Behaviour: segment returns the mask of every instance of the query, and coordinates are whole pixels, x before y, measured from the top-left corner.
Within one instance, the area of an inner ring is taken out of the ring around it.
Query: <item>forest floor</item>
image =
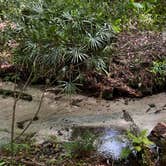
[[[137,31],[133,32],[126,32],[120,33],[117,37],[117,41],[113,45],[112,55],[110,61],[108,77],[98,73],[87,74],[87,88],[94,90],[95,93],[102,91],[103,92],[102,96],[107,99],[110,99],[115,96],[123,96],[140,97],[153,94],[161,91],[166,90],[166,72],[165,74],[166,68],[166,39],[165,41],[162,32],[154,32],[144,31],[142,32]]]
[[[29,165],[41,165],[51,160],[47,155],[41,150],[46,146],[44,142],[50,138],[50,136],[56,136],[58,140],[68,140],[70,136],[70,130],[73,126],[100,127],[119,128],[117,129],[127,130],[131,125],[122,118],[122,110],[127,110],[134,120],[140,129],[147,129],[149,133],[158,122],[166,121],[166,93],[164,92],[166,89],[166,75],[161,75],[160,71],[156,73],[152,72],[154,66],[153,62],[160,62],[165,60],[166,56],[166,52],[165,41],[163,40],[162,33],[154,32],[133,32],[131,33],[122,33],[118,35],[117,40],[113,48],[113,55],[111,55],[109,72],[107,76],[97,73],[85,73],[87,80],[85,87],[91,95],[98,96],[108,99],[113,99],[113,97],[123,97],[121,98],[114,98],[114,100],[105,100],[100,98],[90,97],[81,94],[69,96],[54,93],[54,90],[45,92],[41,108],[37,118],[26,132],[27,133],[33,133],[33,138],[35,138],[39,145],[35,149],[31,148],[32,155],[28,156],[25,152],[16,156],[16,160],[21,161],[27,166],[30,161]],[[43,91],[43,87],[37,84],[37,87],[33,86],[27,88],[26,93],[32,95],[33,99],[32,101],[19,100],[16,111],[16,132],[17,134],[21,132],[33,117],[34,113],[38,108]],[[13,97],[8,97],[4,95],[0,95],[0,143],[3,144],[10,141],[10,133],[12,113]],[[12,67],[9,73],[6,73],[10,66],[10,55],[5,57],[2,53],[1,57],[3,56],[0,66],[0,72],[1,76],[5,74],[9,75],[14,72]],[[0,81],[0,89],[13,90],[14,84],[10,82]],[[91,159],[89,157],[83,160],[92,163],[91,165],[102,165],[100,159],[99,163],[95,158]],[[73,160],[65,161],[67,165],[73,165]],[[40,155],[45,157],[40,160],[38,155],[40,150],[42,152]],[[10,157],[4,153],[0,156],[6,157]],[[54,151],[53,156],[55,157],[58,152]],[[79,162],[75,160],[74,162]]]
[[[48,154],[44,151],[44,159],[39,159],[37,152],[40,151],[38,148],[42,149],[45,145],[45,141],[49,140],[51,136],[52,137],[56,137],[57,140],[65,141],[70,139],[72,127],[83,127],[83,126],[96,128],[103,127],[125,130],[129,129],[130,122],[126,122],[122,117],[122,110],[127,110],[141,130],[146,129],[150,132],[155,125],[159,122],[166,121],[166,93],[162,93],[150,96],[145,97],[140,99],[134,98],[121,98],[111,101],[96,98],[92,97],[88,97],[83,95],[74,95],[70,97],[49,92],[46,92],[42,106],[40,111],[38,115],[38,120],[34,121],[25,134],[33,135],[33,140],[34,138],[39,146],[35,152],[34,156],[34,160],[39,163],[43,161],[45,162]],[[16,134],[20,133],[23,129],[32,118],[34,114],[37,109],[43,92],[40,88],[32,87],[28,87],[25,92],[32,95],[33,99],[32,101],[19,100],[16,111]],[[6,143],[10,141],[10,132],[11,124],[12,110],[13,98],[11,97],[0,96],[0,107],[1,105],[0,114],[0,140],[1,144]],[[7,89],[12,90],[14,85],[13,83],[5,82],[1,82],[1,89]],[[22,152],[19,156],[24,158],[25,162],[30,160],[31,155],[26,158],[26,152],[23,156]],[[94,159],[87,158],[83,160],[89,162],[89,160],[94,162],[96,160]],[[51,154],[52,159],[55,159],[55,154],[52,156]],[[18,154],[18,161],[21,161]],[[67,162],[70,165],[74,161],[70,161],[70,164]],[[102,161],[100,159],[99,163]],[[51,143],[51,147],[53,146]]]

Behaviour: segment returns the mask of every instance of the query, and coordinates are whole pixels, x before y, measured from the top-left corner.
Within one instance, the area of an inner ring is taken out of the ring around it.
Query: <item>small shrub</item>
[[[160,74],[158,75],[162,76],[166,76],[166,61],[154,61],[153,64],[153,68],[152,66],[151,72],[152,72],[156,75]]]
[[[163,85],[164,82],[165,84],[166,76],[166,61],[164,60],[162,61],[155,61],[154,60],[153,65],[151,69],[151,72],[154,73],[155,76],[157,76],[155,79],[157,83],[157,84],[162,85]]]
[[[36,80],[40,78],[52,78],[59,81],[59,80],[69,82],[69,85],[84,72],[89,68],[106,72],[108,68],[108,61],[110,54],[105,52],[105,48],[111,44],[114,37],[114,32],[112,28],[111,22],[108,17],[109,13],[109,3],[106,1],[88,1],[90,0],[83,1],[77,0],[73,3],[71,0],[63,1],[59,0],[55,1],[51,0],[38,0],[34,1],[30,0],[26,1],[22,0],[12,1],[0,0],[0,6],[5,6],[0,11],[3,16],[0,21],[7,20],[15,25],[13,29],[9,27],[0,32],[0,36],[4,37],[7,44],[8,40],[13,40],[19,45],[12,49],[13,55],[13,62],[20,66],[23,66],[26,71],[32,72]],[[4,39],[0,39],[4,43]],[[77,79],[78,83],[79,79]]]
[[[94,135],[88,132],[87,132],[83,134],[84,135],[71,142],[68,142],[64,144],[64,147],[67,152],[67,155],[66,156],[70,158],[81,158],[89,156],[95,149],[94,145],[95,137]]]
[[[139,163],[143,166],[154,166],[154,162],[152,161],[152,157],[150,151],[149,146],[153,144],[147,137],[147,132],[146,130],[142,130],[144,131],[140,131],[142,132],[137,136],[134,135],[130,132],[127,133],[127,138],[129,139],[130,143],[129,147],[123,149],[121,156],[122,158],[126,158],[131,154],[132,154],[136,155],[138,162]]]

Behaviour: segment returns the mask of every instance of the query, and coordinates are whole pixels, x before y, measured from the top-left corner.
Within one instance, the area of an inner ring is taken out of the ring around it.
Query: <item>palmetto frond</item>
[[[22,2],[22,6],[25,6],[25,8],[30,10],[36,13],[37,14],[43,13],[44,9],[43,7],[44,3],[44,1],[42,0],[35,0],[37,1],[32,1],[28,2],[24,1],[26,2]]]
[[[73,81],[72,82],[68,81],[70,82],[64,81],[59,81],[59,86],[58,87],[62,89],[62,92],[68,94],[68,95],[72,95],[72,94],[76,93],[77,89],[78,90],[77,86],[78,84]]]
[[[35,43],[31,41],[27,41],[24,43],[24,47],[23,50],[25,54],[25,55],[29,55],[28,58],[30,60],[34,60],[38,53],[39,53],[39,49],[36,43]]]
[[[103,73],[108,74],[107,68],[108,68],[106,63],[105,62],[102,57],[91,57],[87,63],[89,69],[90,68],[94,68],[96,71],[101,72],[105,72]]]
[[[89,40],[89,47],[93,50],[97,50],[103,47],[103,45],[102,41],[100,37],[94,37],[90,34],[88,34]]]
[[[72,15],[68,12],[63,12],[62,16],[65,20],[66,18],[66,21],[73,21],[74,19]]]
[[[81,48],[74,47],[76,48],[70,48],[70,51],[67,53],[69,53],[69,57],[71,61],[71,63],[75,64],[81,62],[82,62],[89,57],[88,56],[86,53],[83,52],[85,51],[84,48],[80,47]]]
[[[98,31],[95,36],[94,38],[91,34],[88,33],[89,41],[89,45],[91,49],[98,50],[103,48],[108,44],[110,44],[112,39],[114,38],[114,34],[112,28],[108,25],[106,25]]]
[[[106,72],[107,68],[107,66],[103,59],[102,58],[98,58],[95,63],[96,70],[101,71],[102,71]]]
[[[48,52],[49,53],[45,55],[44,58],[44,63],[50,66],[52,66],[56,67],[56,65],[62,63],[64,57],[64,53],[63,53],[62,49],[58,48],[50,48],[52,49]]]

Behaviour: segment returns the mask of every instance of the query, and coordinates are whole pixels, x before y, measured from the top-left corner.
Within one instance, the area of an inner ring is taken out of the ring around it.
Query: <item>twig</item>
[[[22,132],[19,134],[20,135],[16,137],[15,140],[20,138],[22,136],[32,123],[33,121],[37,116],[41,108],[42,103],[44,98],[44,96],[45,90],[42,94],[39,104],[39,105],[36,112],[35,113],[33,117],[29,122]]]
[[[18,102],[20,98],[22,93],[21,94],[21,90],[17,96],[16,97],[16,93],[14,93],[14,101],[13,106],[12,117],[11,132],[11,163],[13,166],[14,159],[13,161],[14,153],[14,140],[15,142],[14,138],[15,124],[16,110],[17,102]],[[32,72],[31,72],[25,84],[24,83],[24,87],[23,87],[22,91],[24,91],[26,87],[27,87],[30,81],[32,74]],[[16,80],[15,78],[14,92],[16,91]]]
[[[45,92],[47,92],[47,87],[49,83],[47,85],[46,83],[45,89],[42,94],[40,100],[37,110],[32,118],[24,129],[15,139],[15,140],[20,138],[30,126],[35,118],[39,115],[38,114],[40,111],[44,97]],[[50,85],[54,83],[55,80],[53,80],[50,84]]]
[[[27,165],[30,166],[44,166],[44,164],[33,161],[27,161],[23,159],[21,161],[22,163]]]
[[[14,131],[15,119],[16,109],[17,99],[15,95],[14,97],[14,101],[12,114],[12,118],[11,133],[11,164],[13,165],[14,151]],[[16,88],[16,83],[14,86],[14,92]]]

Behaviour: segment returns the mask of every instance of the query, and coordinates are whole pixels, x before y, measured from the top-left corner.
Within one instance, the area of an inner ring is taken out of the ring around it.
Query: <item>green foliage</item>
[[[5,6],[1,10],[1,20],[6,20],[15,25],[13,29],[6,28],[2,33],[8,34],[5,38],[7,43],[9,38],[19,44],[19,46],[13,49],[14,57],[14,62],[19,65],[26,67],[28,71],[33,71],[35,78],[43,77],[47,77],[65,81],[70,83],[78,77],[83,72],[87,70],[87,62],[92,59],[96,60],[95,62],[97,69],[100,68],[105,71],[107,67],[105,61],[109,59],[109,54],[102,58],[105,48],[110,45],[114,36],[114,32],[111,25],[111,21],[109,19],[109,3],[106,1],[83,1],[77,0],[73,1],[69,0],[65,1],[57,0],[58,1],[48,0],[40,0],[34,1],[30,0],[26,1],[22,0],[16,1],[5,1],[1,0],[0,5]]]
[[[166,61],[154,61],[153,64],[153,68],[152,66],[151,72],[152,72],[156,75],[160,74],[158,75],[162,76],[166,76]]]
[[[113,23],[113,29],[117,32],[119,32],[123,30],[139,29],[140,30],[156,30],[161,29],[161,24],[165,25],[164,24],[163,19],[164,17],[165,19],[164,14],[165,16],[164,12],[159,12],[159,5],[163,9],[166,7],[162,4],[166,2],[160,2],[163,0],[145,0],[138,2],[133,1],[135,0],[121,0],[117,1],[113,1],[112,4],[112,8],[111,10],[113,14],[111,16]]]
[[[129,132],[128,132],[127,136],[129,139],[130,140],[131,140],[133,146],[133,150],[137,152],[140,152],[144,146],[148,146],[152,144],[153,144],[147,137],[147,132],[148,131],[144,130],[138,135],[140,136],[136,136]]]
[[[149,146],[153,144],[147,137],[147,132],[148,131],[144,130],[137,136],[136,136],[129,132],[127,133],[127,137],[130,141],[130,143],[129,147],[123,149],[121,156],[121,157],[126,159],[130,154],[134,155],[136,160],[138,161],[138,165],[145,166],[154,166],[154,162],[152,158],[152,152],[151,154]]]
[[[88,71],[97,71],[108,75],[109,61],[111,54],[111,44],[115,38],[115,33],[118,33],[124,30],[136,29],[136,28],[149,30],[160,29],[160,20],[164,20],[165,10],[163,3],[164,0],[149,0],[137,2],[133,0],[121,0],[117,1],[103,0],[105,1],[97,0],[92,1],[86,0],[55,0],[34,0],[0,0],[0,39],[1,47],[12,50],[13,56],[13,62],[28,73],[33,72],[34,80],[49,78],[51,80],[55,80],[54,82],[62,81],[62,85],[67,87],[63,89],[68,92],[75,91],[75,85],[83,80],[84,73]]]
[[[155,61],[154,60],[153,65],[151,69],[151,72],[155,74],[155,76],[158,76],[155,78],[157,83],[160,85],[161,85],[165,82],[166,76],[166,60],[162,60],[164,61]]]
[[[0,166],[6,166],[4,165],[7,163],[2,160],[0,160]]]
[[[17,144],[19,143],[14,143],[13,146],[14,147],[13,150],[14,154],[16,154],[22,151],[26,151],[30,150],[30,145],[28,144],[22,144],[24,143],[19,144],[21,143]],[[2,149],[7,152],[10,153],[11,153],[11,145],[9,144],[7,144],[3,146]]]
[[[95,140],[95,136],[91,133],[87,132],[85,133],[79,138],[78,139],[71,142],[68,142],[64,144],[64,148],[65,148],[67,152],[66,157],[73,158],[81,158],[89,156],[95,149],[94,145],[93,145]]]
[[[159,26],[158,27],[161,31],[164,27],[165,29],[166,21],[165,23],[166,15],[166,1],[164,0],[155,0],[155,4],[154,11],[153,12],[156,18],[155,20],[155,24]]]
[[[147,132],[148,131],[144,130],[137,136],[136,136],[130,132],[127,132],[127,137],[131,143],[130,147],[124,148],[121,155],[122,158],[127,158],[129,154],[134,153],[132,152],[138,153],[143,152],[144,149],[150,145],[154,144],[147,138]]]
[[[121,159],[127,159],[127,158],[132,152],[130,148],[128,147],[124,148],[123,147],[121,154]]]
[[[12,82],[16,81],[20,81],[21,80],[19,76],[19,74],[16,74],[14,75],[10,73],[8,75],[4,77],[4,80],[7,81],[14,81]]]
[[[71,96],[69,95],[75,94],[77,90],[80,90],[76,87],[81,85],[74,82],[75,81],[70,82],[64,81],[59,81],[59,85],[60,83],[59,88],[60,88],[63,90],[61,91],[68,95]]]

